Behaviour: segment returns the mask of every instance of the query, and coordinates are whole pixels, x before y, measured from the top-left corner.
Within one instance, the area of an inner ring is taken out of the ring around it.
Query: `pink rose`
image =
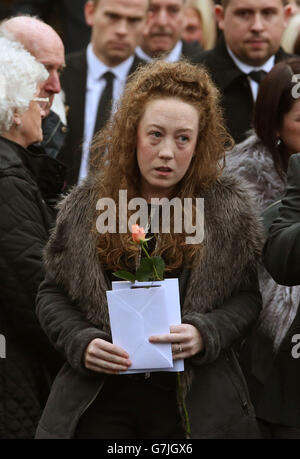
[[[132,224],[132,237],[133,241],[138,243],[145,240],[145,233],[144,228],[139,226],[138,224],[134,224],[133,226]]]

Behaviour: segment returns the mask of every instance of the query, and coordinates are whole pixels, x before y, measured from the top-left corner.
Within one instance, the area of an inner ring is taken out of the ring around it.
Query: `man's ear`
[[[284,15],[285,23],[285,27],[287,27],[289,20],[292,14],[292,7],[291,5],[287,5],[285,6]]]
[[[224,8],[220,5],[216,5],[215,8],[215,12],[216,20],[218,24],[218,26],[220,30],[224,30],[224,19],[225,13]]]
[[[85,20],[88,26],[93,27],[94,23],[95,6],[94,2],[90,0],[85,3],[84,10]]]

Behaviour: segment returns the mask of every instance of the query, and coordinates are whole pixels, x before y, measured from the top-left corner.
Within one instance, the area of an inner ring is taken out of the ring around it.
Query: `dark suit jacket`
[[[221,103],[224,110],[224,115],[226,124],[229,131],[232,136],[237,143],[245,139],[247,131],[251,128],[252,122],[254,102],[248,78],[235,64],[228,52],[223,38],[221,38],[214,49],[209,51],[203,52],[199,57],[197,62],[205,65],[209,72],[216,86],[220,89],[222,98]],[[275,57],[275,63],[292,56],[287,54],[280,48]]]
[[[82,152],[82,146],[84,126],[84,118],[87,74],[87,70],[86,49],[77,53],[70,54],[66,59],[67,66],[62,75],[61,82],[66,95],[67,116],[68,128],[68,132],[64,146],[58,156],[58,159],[65,163],[68,168],[66,186],[77,184],[80,168]],[[132,74],[143,61],[136,56],[128,75]]]
[[[199,43],[195,41],[191,42],[187,42],[183,40],[182,43],[183,43],[182,50],[182,57],[188,58],[192,63],[197,63],[199,59],[203,52],[203,49]]]

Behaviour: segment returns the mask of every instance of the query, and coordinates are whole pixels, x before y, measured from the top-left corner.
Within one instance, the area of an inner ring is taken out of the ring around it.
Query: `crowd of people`
[[[297,243],[300,236],[300,59],[295,48],[285,45],[287,36],[297,37],[290,24],[297,24],[297,0],[80,0],[71,2],[21,1],[8,5],[0,25],[0,335],[5,338],[6,353],[0,352],[0,438],[193,439],[300,438],[299,360],[300,354],[300,280],[298,274]],[[130,372],[131,358],[127,351],[113,342],[106,293],[111,289],[115,271],[134,272],[144,255],[131,240],[130,227],[124,232],[98,231],[99,199],[105,198],[115,203],[117,224],[134,216],[132,208],[123,216],[118,191],[126,190],[128,199],[144,199],[151,208],[153,199],[160,203],[204,199],[204,239],[194,244],[187,243],[188,229],[162,231],[162,212],[159,216],[159,230],[146,229],[151,255],[165,259],[165,278],[179,278],[181,323],[170,327],[170,333],[150,337],[151,344],[170,344],[173,360],[184,360],[184,372]],[[45,22],[54,5],[64,10],[62,30]]]

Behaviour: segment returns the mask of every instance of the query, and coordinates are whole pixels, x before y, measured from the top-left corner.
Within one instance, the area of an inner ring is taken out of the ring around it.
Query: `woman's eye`
[[[161,135],[162,134],[158,131],[154,131],[150,133],[151,136],[157,138],[159,138]]]
[[[189,139],[187,136],[183,135],[182,134],[179,138],[180,142],[183,142],[184,143],[188,141]]]

